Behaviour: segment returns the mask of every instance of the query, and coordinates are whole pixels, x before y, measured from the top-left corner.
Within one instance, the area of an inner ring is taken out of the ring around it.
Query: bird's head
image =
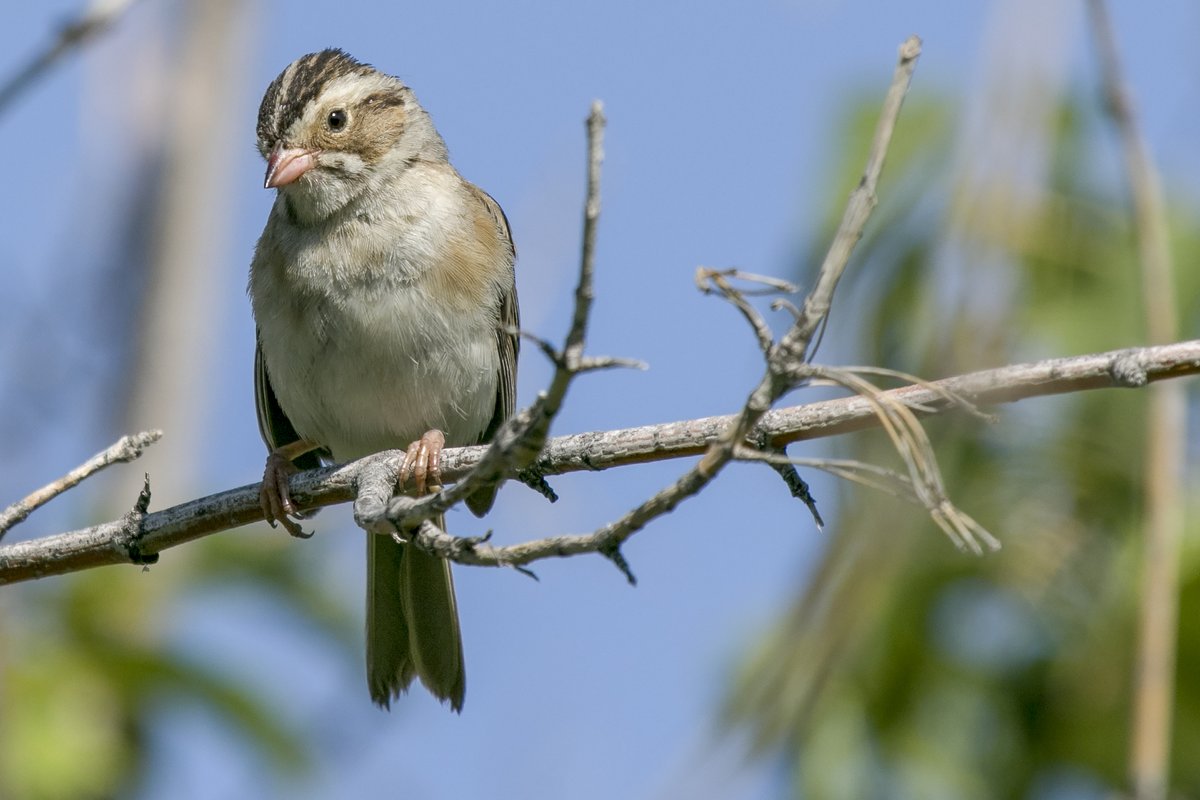
[[[328,49],[296,59],[270,84],[261,103],[257,126],[257,147],[267,163],[265,187],[280,190],[296,213],[312,221],[329,217],[381,181],[419,160],[446,159],[445,146],[425,111],[418,104],[411,90],[399,79],[383,73],[337,49]]]

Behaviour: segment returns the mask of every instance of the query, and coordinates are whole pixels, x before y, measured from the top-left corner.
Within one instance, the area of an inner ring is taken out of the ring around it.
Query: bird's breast
[[[324,266],[324,276],[310,274],[320,267],[297,258],[291,265],[303,267],[282,278],[296,283],[287,289],[254,293],[262,349],[269,377],[279,402],[300,435],[329,447],[337,460],[347,460],[384,449],[403,447],[431,428],[444,431],[448,445],[474,444],[490,422],[495,406],[499,368],[494,310],[483,306],[467,314],[445,301],[425,275],[393,270],[372,275],[335,261]]]

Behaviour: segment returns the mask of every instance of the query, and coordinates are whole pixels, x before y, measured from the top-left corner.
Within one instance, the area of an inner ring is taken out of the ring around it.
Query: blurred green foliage
[[[215,716],[233,739],[240,739],[262,761],[264,769],[282,778],[303,774],[315,742],[243,676],[216,670],[172,643],[172,623],[195,597],[244,588],[263,601],[287,610],[356,664],[360,646],[355,617],[344,601],[313,579],[321,572],[310,562],[315,548],[296,548],[284,537],[234,533],[210,538],[171,552],[148,576],[133,567],[111,567],[5,589],[0,623],[0,799],[71,800],[137,795],[148,769],[155,724],[162,724],[161,711],[195,704]]]
[[[1126,785],[1139,566],[1146,392],[1107,390],[1031,400],[1002,408],[994,426],[964,416],[932,418],[926,424],[953,500],[1002,539],[1002,551],[979,559],[954,550],[921,509],[856,486],[845,487],[828,551],[794,605],[742,665],[725,704],[727,725],[750,731],[758,753],[786,763],[796,797],[879,798],[1104,797]],[[902,115],[880,190],[881,203],[839,292],[822,360],[881,365],[933,378],[1035,358],[1115,349],[1144,342],[1139,273],[1126,198],[1107,126],[1085,102],[1067,102],[1052,115],[1045,133],[1045,185],[1029,192],[1002,170],[966,182],[954,173],[951,103],[910,100]],[[1197,492],[1186,515],[1192,522],[1183,560],[1172,774],[1174,787],[1192,797],[1200,788],[1200,663],[1200,551],[1196,546]],[[1200,216],[1176,198],[1171,223],[1184,331],[1195,331],[1200,313],[1200,271],[1186,268],[1200,256]],[[857,105],[844,126],[837,186],[848,192],[858,178],[879,105],[875,98]],[[881,431],[843,437],[831,445],[837,456],[897,467],[899,461]],[[802,263],[820,264],[819,246]]]

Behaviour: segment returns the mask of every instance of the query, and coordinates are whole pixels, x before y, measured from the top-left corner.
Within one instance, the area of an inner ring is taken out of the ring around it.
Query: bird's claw
[[[289,534],[298,538],[310,538],[313,533],[307,532],[292,518],[301,516],[291,498],[288,481],[289,477],[299,471],[285,455],[273,450],[268,456],[260,489],[259,498],[264,517],[273,529],[279,522]]]
[[[408,446],[399,472],[398,485],[403,488],[411,476],[418,495],[424,495],[427,489],[432,492],[441,489],[440,458],[445,445],[445,436],[440,430],[430,430]]]

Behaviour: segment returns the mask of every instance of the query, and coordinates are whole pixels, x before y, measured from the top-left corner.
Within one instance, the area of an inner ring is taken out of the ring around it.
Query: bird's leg
[[[425,494],[427,489],[431,492],[441,489],[440,461],[441,453],[445,446],[445,438],[442,432],[436,429],[428,431],[408,446],[399,472],[398,483],[402,489],[411,476],[419,496]]]
[[[273,449],[267,458],[259,495],[260,505],[266,520],[273,528],[278,521],[293,537],[308,538],[313,534],[304,532],[301,525],[291,518],[301,516],[290,496],[288,478],[299,470],[293,463],[294,459],[320,447],[319,444],[306,440],[301,440]]]

